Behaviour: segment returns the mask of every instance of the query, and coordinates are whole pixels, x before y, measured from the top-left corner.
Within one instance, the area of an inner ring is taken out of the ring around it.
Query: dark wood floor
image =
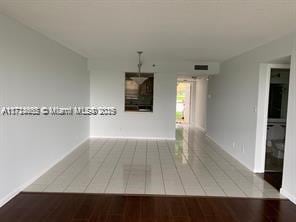
[[[296,206],[287,200],[263,199],[229,198],[191,197],[146,196],[109,195],[89,194],[69,194],[62,193],[58,194],[40,193],[21,193],[0,209],[0,222],[108,222],[126,221],[131,222],[160,222],[167,221],[171,222],[216,221],[222,222],[243,221],[253,222],[260,221],[271,221],[296,222]]]
[[[259,176],[260,176],[269,183],[273,186],[278,190],[280,190],[280,189],[282,185],[282,172],[266,172],[264,173],[260,173]]]

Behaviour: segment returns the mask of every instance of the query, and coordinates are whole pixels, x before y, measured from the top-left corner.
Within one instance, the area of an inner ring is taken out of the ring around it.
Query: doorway
[[[184,80],[180,81],[177,81],[177,85],[176,104],[176,124],[188,125],[190,123],[191,113],[191,96],[192,86],[191,82]]]
[[[289,82],[290,68],[271,68],[270,71],[269,92],[268,97],[268,112],[267,119],[266,140],[265,159],[264,178],[274,186],[278,189],[280,189],[282,184],[283,164],[284,160],[285,144],[285,140],[287,120],[288,92],[289,94]]]

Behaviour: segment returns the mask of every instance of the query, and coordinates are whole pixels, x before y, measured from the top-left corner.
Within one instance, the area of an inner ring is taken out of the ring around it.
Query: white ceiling
[[[5,14],[36,30],[89,58],[98,59],[108,59],[113,58],[124,59],[131,56],[137,58],[136,50],[144,50],[144,57],[149,57],[158,60],[175,61],[179,60],[194,61],[222,61],[289,33],[296,29],[296,0],[197,0],[193,1],[187,0],[140,0],[136,1],[120,0],[0,0],[0,11]]]

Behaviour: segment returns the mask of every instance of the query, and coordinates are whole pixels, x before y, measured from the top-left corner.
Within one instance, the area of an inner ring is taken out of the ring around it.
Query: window
[[[140,77],[138,73],[125,73],[125,111],[146,112],[153,112],[153,94],[154,78],[154,74],[152,73],[142,73],[141,72]]]

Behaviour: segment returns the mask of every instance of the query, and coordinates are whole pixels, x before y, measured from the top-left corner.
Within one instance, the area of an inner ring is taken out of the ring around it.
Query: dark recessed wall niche
[[[140,75],[140,79],[138,73],[127,72],[126,74],[125,72],[125,111],[142,112],[153,112],[153,98],[154,78],[154,73],[141,73]]]

